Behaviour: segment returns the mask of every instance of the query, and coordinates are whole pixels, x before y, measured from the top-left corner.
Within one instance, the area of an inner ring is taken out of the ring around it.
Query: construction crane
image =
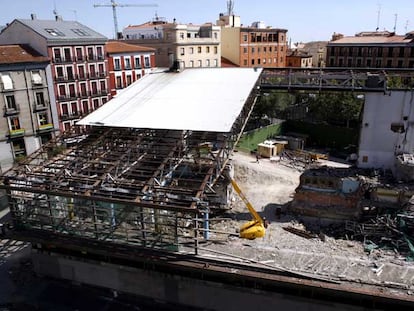
[[[96,8],[97,7],[112,7],[113,12],[113,16],[115,35],[115,39],[119,38],[118,37],[118,23],[117,18],[116,7],[158,7],[158,5],[156,4],[120,4],[115,1],[116,0],[111,0],[111,3],[109,4],[96,4],[92,5]]]

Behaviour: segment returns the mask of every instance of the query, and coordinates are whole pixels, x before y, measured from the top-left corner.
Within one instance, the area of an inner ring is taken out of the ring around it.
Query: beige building
[[[3,114],[0,120],[0,170],[4,171],[12,166],[12,164],[37,150],[42,144],[55,137],[55,133],[58,129],[56,110],[51,104],[49,96],[49,87],[52,88],[51,81],[51,71],[48,58],[41,55],[26,45],[0,45],[0,104],[2,108]]]
[[[264,22],[255,22],[249,27],[245,27],[241,25],[239,16],[235,16],[228,11],[228,15],[220,14],[217,24],[221,26],[221,37],[222,35],[221,52],[222,56],[231,62],[241,67],[262,67],[266,68],[281,67],[286,67],[286,62],[287,45],[286,38],[287,30],[277,28],[267,27]]]
[[[221,37],[220,27],[209,23],[201,25],[186,24],[170,23],[161,18],[156,17],[153,21],[139,25],[131,25],[123,29],[123,37],[126,42],[154,48],[156,49],[156,54],[155,59],[157,67],[171,67],[176,61],[182,68],[203,67],[221,67],[221,51],[220,47]]]

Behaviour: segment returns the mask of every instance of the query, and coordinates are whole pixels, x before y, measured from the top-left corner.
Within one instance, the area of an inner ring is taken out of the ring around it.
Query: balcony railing
[[[33,112],[37,112],[47,110],[48,106],[49,108],[49,102],[47,101],[43,101],[45,102],[39,103],[35,102],[33,110],[35,111]]]
[[[41,132],[43,132],[53,130],[53,128],[54,128],[52,123],[46,123],[48,124],[39,125],[38,131]]]
[[[25,134],[25,129],[16,129],[14,130],[9,130],[9,136],[10,138],[23,137]]]
[[[52,63],[71,63],[76,61],[76,58],[74,57],[64,57],[60,56],[62,57],[53,57],[52,61],[54,62]]]
[[[3,111],[4,109],[4,116],[9,116],[19,114],[20,110],[18,103],[17,105],[16,103],[14,107],[12,107],[4,106]]]
[[[62,121],[72,120],[75,119],[79,119],[81,116],[82,115],[81,112],[73,112],[69,114],[64,114],[60,115],[61,122]]]
[[[61,101],[69,100],[73,100],[78,98],[77,94],[76,93],[72,93],[74,94],[62,95],[57,96],[57,99]]]

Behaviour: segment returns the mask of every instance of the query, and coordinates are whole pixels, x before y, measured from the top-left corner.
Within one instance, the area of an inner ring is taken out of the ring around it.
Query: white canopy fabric
[[[79,125],[96,125],[113,127],[143,128],[224,132],[230,132],[233,124],[239,115],[250,93],[255,86],[262,71],[260,68],[199,68],[195,69],[187,69],[179,73],[169,72],[155,72],[147,75],[122,91],[107,103],[81,120],[76,123]]]
[[[13,82],[10,76],[11,75],[5,74],[0,75],[3,86],[3,89],[6,90],[12,90],[13,88]]]

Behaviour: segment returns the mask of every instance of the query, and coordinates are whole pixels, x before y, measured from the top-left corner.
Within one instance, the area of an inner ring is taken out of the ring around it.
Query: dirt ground
[[[350,282],[361,285],[388,287],[389,290],[404,294],[412,295],[414,291],[414,265],[393,251],[374,250],[370,253],[366,252],[361,242],[344,239],[335,239],[328,234],[318,237],[308,239],[289,232],[282,228],[289,226],[304,229],[303,225],[292,216],[287,215],[277,216],[276,212],[277,208],[284,209],[293,198],[294,192],[299,183],[299,178],[303,168],[291,165],[286,161],[272,162],[268,159],[260,159],[258,164],[254,155],[237,152],[233,155],[234,177],[245,195],[259,213],[270,222],[264,238],[252,240],[241,239],[237,235],[237,231],[241,224],[251,217],[241,199],[234,193],[230,212],[222,219],[210,222],[212,229],[235,234],[229,235],[218,233],[211,233],[210,242],[203,248],[202,255],[207,256],[235,260],[247,263],[263,265],[271,268],[294,272],[306,275],[311,274],[318,278]],[[321,165],[344,166],[341,162],[322,161]]]

